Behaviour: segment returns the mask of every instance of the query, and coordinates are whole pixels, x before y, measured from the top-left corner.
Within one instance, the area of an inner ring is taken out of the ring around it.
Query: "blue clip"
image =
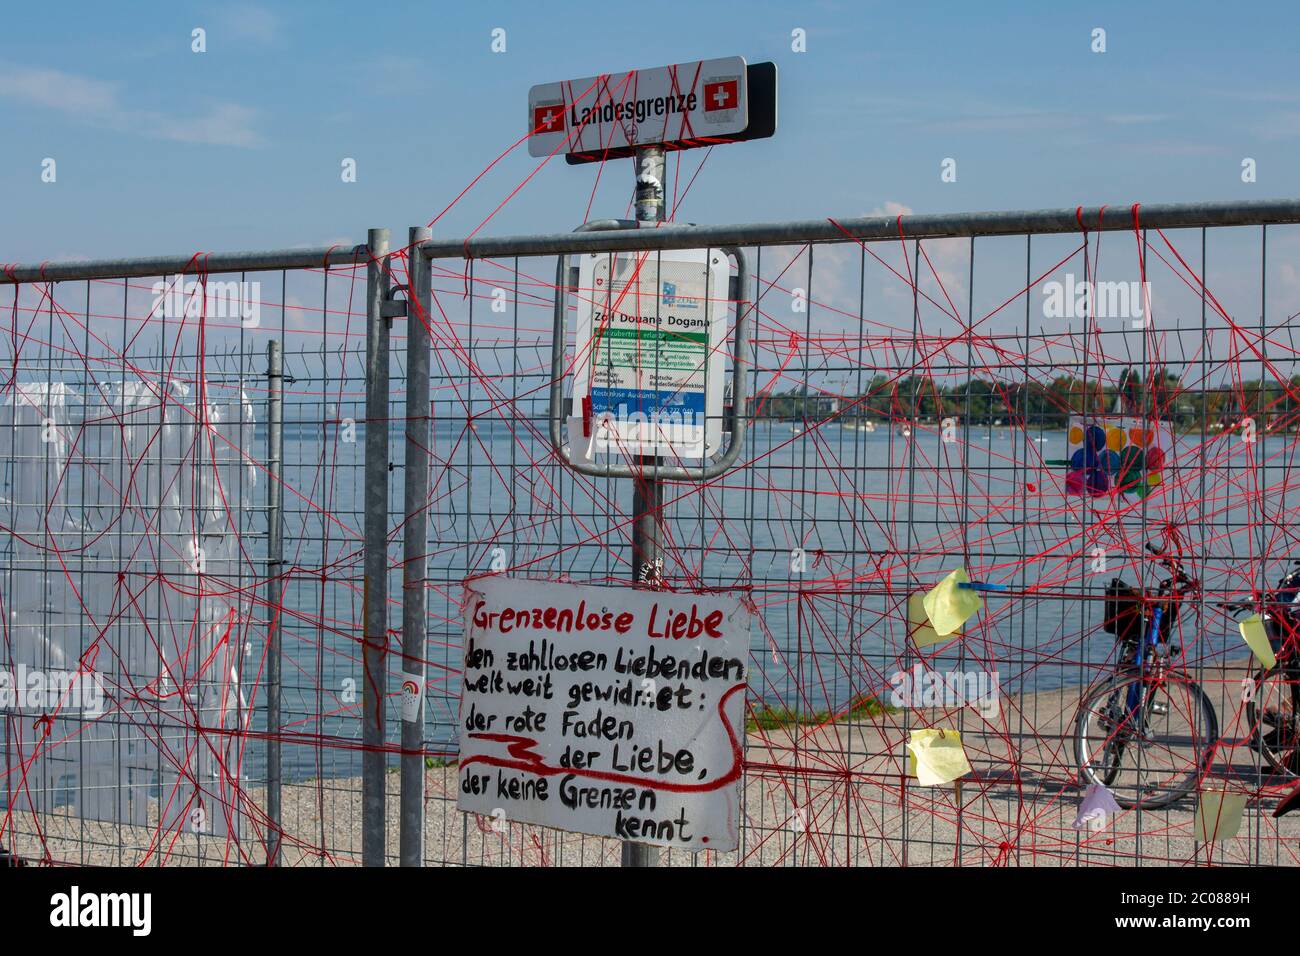
[[[972,590],[980,592],[1004,592],[1008,590],[1008,585],[995,584],[980,582],[962,582],[957,585],[958,588]]]

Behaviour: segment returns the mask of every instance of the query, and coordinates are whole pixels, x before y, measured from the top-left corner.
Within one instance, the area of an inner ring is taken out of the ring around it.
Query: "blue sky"
[[[638,6],[605,3],[309,4],[63,3],[8,7],[0,47],[0,261],[14,261],[311,245],[363,238],[366,227],[427,223],[523,132],[527,88],[536,83],[716,55],[776,60],[781,72],[780,128],[775,139],[714,149],[678,218],[706,222],[857,215],[900,206],[926,212],[1115,203],[1284,197],[1300,194],[1299,12],[1295,3],[1184,3],[659,3],[648,27]],[[630,161],[576,168],[553,159],[484,228],[489,233],[567,230],[585,216],[625,215],[631,182]],[[537,167],[521,143],[436,224],[435,235],[459,236],[475,228]],[[358,182],[340,181],[342,158],[358,160]],[[190,52],[193,27],[207,30],[207,53]],[[1242,158],[1257,160],[1258,182],[1241,182]],[[940,162],[957,159],[957,182],[940,182]],[[807,30],[807,53],[791,52],[792,29]],[[56,159],[58,182],[41,183],[41,162]],[[507,52],[491,52],[491,30],[506,29]],[[1090,51],[1093,28],[1106,29],[1106,53]],[[693,174],[705,152],[683,155],[683,176]]]

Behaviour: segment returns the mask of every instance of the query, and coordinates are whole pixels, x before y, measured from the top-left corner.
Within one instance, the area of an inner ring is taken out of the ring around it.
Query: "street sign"
[[[600,456],[658,455],[675,459],[710,457],[720,450],[725,394],[730,261],[721,249],[587,254],[579,260],[574,373],[574,414],[568,423],[571,455],[591,462]]]
[[[723,378],[732,257],[736,259],[738,289],[743,298],[747,275],[743,251],[703,249],[585,255],[580,260],[572,402],[566,430],[562,422],[568,258],[561,256],[557,269],[550,431],[552,445],[569,466],[582,473],[634,477],[630,569],[635,587],[655,592],[664,585],[662,514],[665,502],[660,476],[677,474],[703,482],[731,468],[741,450],[745,425],[735,408],[744,406],[747,315],[737,302],[730,446],[721,453],[725,391]],[[769,137],[775,133],[777,72],[773,62],[749,66],[741,56],[534,86],[528,94],[529,155],[547,158],[563,151],[569,164],[634,157],[636,223],[651,226],[672,217],[664,196],[666,151]],[[735,846],[734,828],[694,839],[684,834],[688,811],[708,817],[738,813],[734,805],[706,809],[693,803],[681,809],[679,832],[667,821],[642,821],[627,827],[621,814],[613,821],[587,818],[564,821],[574,829],[621,837],[623,867],[655,866],[651,844],[672,845],[674,836],[695,848]],[[462,781],[461,809],[469,809],[463,788],[489,785],[486,774]],[[498,782],[498,793],[529,787],[528,781]],[[698,474],[686,463],[665,465],[665,459],[700,459]],[[722,718],[734,749],[735,721]],[[533,822],[552,822],[551,814],[537,810]]]
[[[775,68],[771,63],[748,67],[743,57],[729,57],[539,85],[531,88],[528,101],[529,153],[537,158],[563,152],[574,163],[630,156],[637,146],[662,145],[672,148],[687,148],[772,135],[775,127]],[[761,67],[761,101],[752,102],[756,70]],[[752,128],[763,131],[753,135],[745,135]]]

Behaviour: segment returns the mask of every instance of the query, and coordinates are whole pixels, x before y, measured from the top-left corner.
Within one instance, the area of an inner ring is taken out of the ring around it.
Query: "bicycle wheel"
[[[1106,785],[1121,807],[1152,809],[1167,806],[1193,791],[1212,756],[1212,746],[1218,739],[1217,717],[1208,698],[1195,682],[1171,675],[1157,680],[1131,672],[1101,685],[1084,698],[1077,717],[1075,735],[1076,755],[1081,773],[1089,782]],[[1143,704],[1132,713],[1129,703],[1139,689]]]
[[[1288,665],[1276,665],[1268,670],[1261,670],[1255,677],[1253,691],[1246,705],[1246,715],[1256,747],[1270,766],[1278,773],[1291,777],[1300,776],[1300,670]]]

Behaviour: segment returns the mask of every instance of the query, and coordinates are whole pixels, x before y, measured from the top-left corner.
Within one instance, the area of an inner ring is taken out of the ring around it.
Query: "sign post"
[[[586,328],[579,324],[577,365],[567,447],[561,437],[566,309],[564,294],[569,278],[564,256],[558,266],[551,408],[551,441],[568,465],[586,474],[626,475],[633,481],[631,571],[633,588],[656,591],[664,585],[664,477],[704,481],[732,467],[743,443],[747,315],[737,307],[729,447],[719,458],[723,413],[721,348],[726,314],[729,270],[720,249],[673,254],[647,253],[641,258],[612,256],[580,267],[582,294],[588,297]],[[739,56],[534,86],[528,95],[529,154],[544,158],[562,150],[571,164],[631,156],[634,161],[636,222],[645,229],[665,222],[665,152],[773,136],[776,124],[776,69],[772,63],[750,66]],[[624,837],[622,866],[657,866],[658,846]],[[628,450],[629,464],[597,466],[592,453],[604,440],[604,451]],[[737,261],[736,299],[743,297],[747,275],[742,251],[728,250]],[[674,455],[702,459],[700,469],[664,464],[662,448]],[[630,407],[635,423],[615,410]],[[678,276],[688,288],[679,300]],[[632,306],[620,305],[630,293]]]
[[[663,485],[657,480],[653,468],[634,477],[631,573],[634,587],[655,589],[662,586],[664,568],[662,542]],[[665,171],[665,153],[662,146],[650,146],[637,149],[635,157],[635,209],[638,223],[657,223],[665,220],[663,180]],[[622,845],[621,862],[623,867],[650,867],[659,865],[659,850],[651,845],[625,840]],[[657,466],[660,462],[657,456],[642,456],[642,464]]]

